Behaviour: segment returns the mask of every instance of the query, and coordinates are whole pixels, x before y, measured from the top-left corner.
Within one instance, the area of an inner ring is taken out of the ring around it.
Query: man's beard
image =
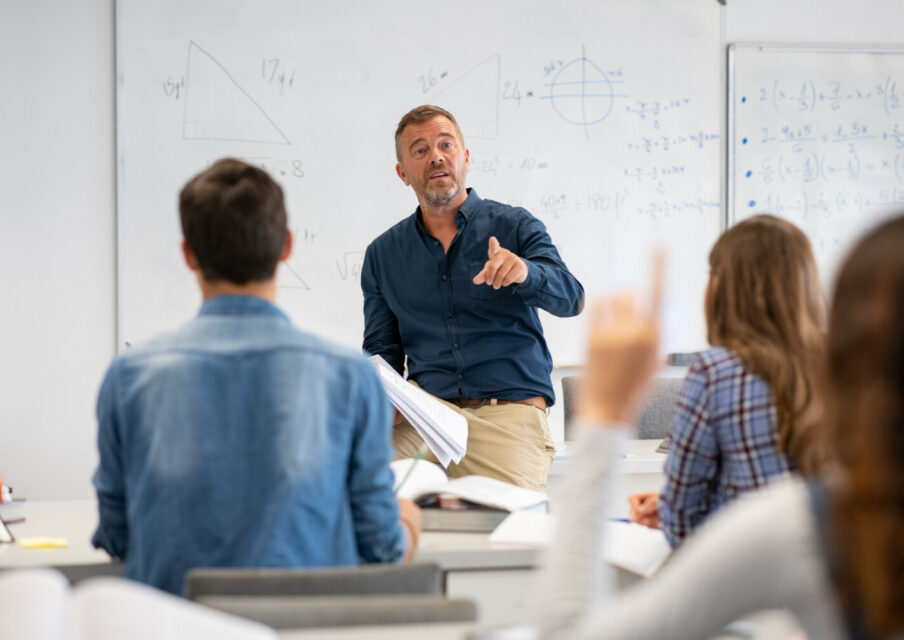
[[[442,207],[448,205],[461,191],[461,186],[456,182],[445,193],[439,193],[425,190],[424,195],[424,200],[432,206],[437,207]]]

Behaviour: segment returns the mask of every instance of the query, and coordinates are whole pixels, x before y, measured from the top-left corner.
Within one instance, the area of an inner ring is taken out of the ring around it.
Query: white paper
[[[521,510],[512,513],[491,533],[489,540],[493,542],[546,546],[552,543],[556,521],[556,517],[548,513]]]
[[[422,390],[409,383],[402,377],[377,354],[370,358],[377,370],[380,381],[391,402],[416,430],[442,465],[446,467],[453,461],[458,463],[465,454],[468,435],[468,426],[465,418]]]
[[[607,562],[646,577],[652,576],[670,555],[671,549],[662,531],[635,523],[616,521],[609,521],[605,523],[603,556]]]

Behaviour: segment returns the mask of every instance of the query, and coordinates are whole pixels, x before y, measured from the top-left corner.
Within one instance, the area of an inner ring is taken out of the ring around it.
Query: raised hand
[[[605,422],[631,422],[636,405],[648,382],[658,365],[658,349],[659,333],[657,321],[661,295],[662,259],[658,256],[654,267],[653,298],[649,311],[643,314],[635,308],[633,296],[625,295],[601,301],[594,306],[589,334],[588,355],[578,405],[578,415],[583,419]]]
[[[495,236],[491,236],[489,240],[488,259],[483,268],[473,279],[474,285],[487,284],[495,289],[524,282],[528,274],[527,264],[519,257],[507,249],[501,247]]]

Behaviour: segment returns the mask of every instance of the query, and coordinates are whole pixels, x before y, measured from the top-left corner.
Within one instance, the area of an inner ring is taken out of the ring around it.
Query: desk
[[[667,454],[655,451],[662,439],[637,439],[624,442],[621,451],[621,457],[616,466],[616,475],[611,489],[612,503],[608,505],[607,518],[627,518],[629,514],[628,496],[635,493],[661,490],[665,482],[664,467]],[[547,489],[550,495],[551,512],[554,512],[562,482],[571,462],[575,442],[560,444],[556,457],[550,468]]]
[[[491,543],[485,533],[423,532],[417,559],[436,562],[446,570],[448,596],[473,598],[480,609],[479,626],[511,623],[522,619],[534,590],[534,579],[542,550],[532,546]],[[24,508],[25,522],[10,524],[10,529],[17,538],[36,535],[66,537],[70,546],[64,549],[26,550],[16,543],[0,545],[0,569],[52,566],[62,569],[93,566],[93,572],[108,575],[121,573],[122,565],[112,563],[106,553],[92,548],[89,540],[97,524],[96,500],[27,502]],[[397,638],[402,640],[429,637],[433,640],[463,640],[477,625],[451,624],[391,626],[298,630],[279,633],[282,640],[305,640],[309,638],[328,638],[334,640]],[[750,617],[756,640],[787,640],[797,628],[789,616],[780,612],[768,612]],[[718,640],[739,637],[730,635],[719,635]]]
[[[416,560],[437,562],[446,572],[447,591],[450,596],[472,598],[480,607],[481,621],[492,624],[512,622],[519,619],[532,592],[527,584],[538,562],[540,550],[532,546],[491,543],[487,533],[428,532],[423,532]],[[27,501],[23,507],[24,522],[9,524],[10,530],[17,539],[30,536],[50,536],[67,538],[68,548],[31,550],[22,548],[18,543],[0,545],[0,569],[48,566],[59,568],[71,578],[80,579],[96,573],[107,575],[122,575],[123,565],[112,563],[106,552],[91,547],[90,540],[98,521],[96,500],[90,499],[66,501]]]
[[[534,577],[543,550],[534,546],[490,542],[487,533],[424,531],[421,537],[416,559],[438,563],[445,570],[447,594],[451,597],[467,597],[477,602],[481,624],[508,624],[523,619],[535,591]],[[71,577],[82,578],[95,571],[109,575],[122,572],[122,565],[112,564],[106,552],[91,548],[90,539],[96,527],[98,518],[96,500],[91,499],[68,501],[27,501],[24,506],[25,522],[9,525],[14,537],[39,536],[65,537],[70,547],[62,549],[26,550],[16,543],[0,545],[0,568],[50,566],[61,568]],[[616,489],[617,498],[609,517],[627,517],[627,495],[635,491],[660,489],[662,482],[662,468],[666,455],[654,452],[660,440],[634,440],[626,443],[620,463]],[[554,511],[556,486],[568,469],[568,451],[565,447],[550,470],[550,489]],[[619,571],[619,587],[636,580],[632,574]],[[107,565],[94,568],[90,565]]]
[[[25,521],[7,525],[18,542],[0,545],[0,568],[97,564],[109,564],[111,560],[105,551],[94,549],[89,542],[98,522],[98,513],[95,499],[82,500],[46,501],[26,501],[22,508]],[[68,547],[60,549],[24,549],[18,543],[19,539],[33,536],[48,536],[65,538],[69,543]]]

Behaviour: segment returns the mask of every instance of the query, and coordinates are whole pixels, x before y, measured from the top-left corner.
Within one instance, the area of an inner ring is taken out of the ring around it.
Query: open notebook
[[[402,459],[390,463],[396,478],[396,485],[402,483],[397,492],[397,496],[411,499],[422,507],[422,525],[425,530],[469,531],[490,532],[513,511],[527,510],[548,511],[548,494],[527,489],[484,476],[472,475],[450,480],[440,466],[424,460]]]
[[[0,637],[20,640],[177,640],[277,640],[277,633],[268,627],[209,608],[125,579],[108,577],[88,578],[72,588],[61,573],[47,568],[0,573]]]

